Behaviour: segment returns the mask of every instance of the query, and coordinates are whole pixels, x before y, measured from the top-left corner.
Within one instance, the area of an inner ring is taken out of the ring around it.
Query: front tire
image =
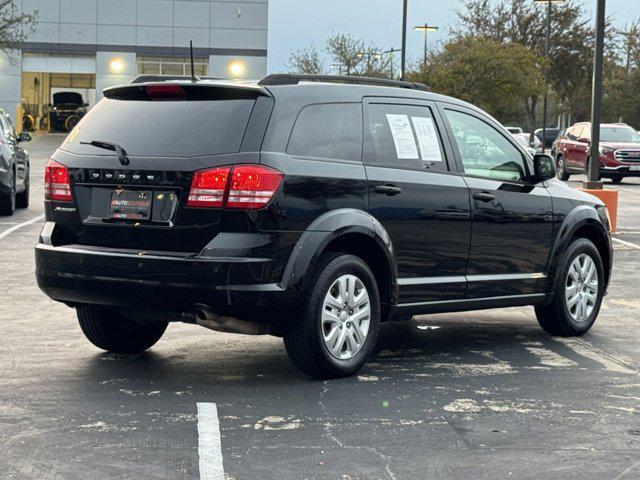
[[[374,275],[366,263],[357,256],[339,253],[330,253],[322,256],[308,283],[305,306],[301,317],[292,322],[284,336],[285,347],[291,359],[302,371],[315,378],[324,379],[350,376],[360,370],[370,355],[376,343],[380,319],[380,298]]]
[[[77,306],[77,317],[82,330],[88,340],[97,347],[112,353],[134,354],[143,352],[154,345],[162,336],[166,329],[168,324],[164,322],[150,323],[136,323],[124,315],[109,310],[103,307],[92,305]]]
[[[612,176],[611,178],[611,182],[615,184],[620,184],[624,178],[624,176],[618,175],[616,176]]]
[[[598,250],[590,240],[583,238],[575,240],[566,251],[557,270],[553,294],[553,299],[549,305],[535,307],[536,316],[541,327],[549,334],[560,336],[579,336],[589,331],[596,319],[600,309],[604,291],[605,278],[603,264]]]

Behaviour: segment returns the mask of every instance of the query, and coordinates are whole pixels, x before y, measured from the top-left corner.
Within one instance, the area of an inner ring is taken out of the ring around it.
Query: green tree
[[[569,0],[553,6],[551,18],[551,45],[547,69],[543,71],[559,103],[570,112],[577,121],[588,118],[590,107],[590,87],[591,83],[594,36],[591,19],[584,17],[584,5],[576,0]],[[463,9],[458,12],[459,22],[453,33],[459,38],[467,36],[482,36],[501,42],[517,43],[528,48],[541,58],[545,53],[546,20],[547,10],[543,5],[536,4],[531,0],[466,0]],[[530,96],[524,105],[530,126],[539,126],[537,112],[540,106],[540,94]],[[615,56],[614,48],[616,41],[615,31],[608,27],[607,36],[608,40],[607,55],[611,57]]]
[[[13,62],[16,58],[13,52],[33,31],[35,27],[36,13],[30,14],[22,13],[16,6],[14,0],[0,0],[0,50]]]
[[[504,122],[519,122],[523,117],[523,103],[530,98],[539,96],[544,90],[544,80],[542,73],[544,59],[525,47],[516,43],[499,41],[483,37],[466,36],[446,43],[441,52],[431,55],[424,71],[409,73],[409,80],[425,82],[432,90],[468,101],[484,109]]]

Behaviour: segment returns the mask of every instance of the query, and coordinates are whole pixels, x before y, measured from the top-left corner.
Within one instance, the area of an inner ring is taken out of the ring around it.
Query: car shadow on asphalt
[[[130,384],[161,390],[166,388],[178,391],[182,388],[190,394],[214,392],[218,387],[243,386],[259,383],[262,387],[303,384],[315,381],[296,369],[287,358],[283,344],[279,339],[261,340],[266,337],[255,337],[236,348],[219,348],[214,340],[210,345],[201,341],[190,343],[183,340],[180,347],[170,349],[168,356],[162,346],[139,355],[123,355],[102,353],[91,356],[77,373],[76,379],[86,381],[88,385]],[[427,371],[435,364],[441,367],[445,361],[452,366],[474,364],[480,369],[485,364],[489,372],[499,362],[503,362],[515,370],[520,366],[530,366],[535,360],[526,350],[527,342],[551,342],[551,338],[540,329],[535,322],[506,320],[499,323],[489,319],[475,319],[471,316],[445,321],[414,320],[388,323],[381,326],[379,338],[372,355],[360,374],[365,375],[373,370],[379,375],[391,375],[395,371]],[[358,381],[358,375],[336,381],[349,382]],[[560,344],[555,348],[564,348]]]

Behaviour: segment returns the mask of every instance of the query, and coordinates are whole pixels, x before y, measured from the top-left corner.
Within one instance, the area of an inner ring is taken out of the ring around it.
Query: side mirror
[[[536,154],[534,157],[534,176],[536,181],[542,181],[551,179],[556,176],[555,162],[551,156],[543,154]]]
[[[24,142],[30,142],[32,139],[31,135],[29,133],[25,132],[21,132],[18,136],[18,139],[17,139],[19,143]]]

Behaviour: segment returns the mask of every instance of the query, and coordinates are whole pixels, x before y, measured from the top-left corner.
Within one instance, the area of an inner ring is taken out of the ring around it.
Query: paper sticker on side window
[[[431,118],[421,117],[411,117],[415,130],[420,150],[422,160],[426,162],[442,162],[442,156],[434,123]]]
[[[396,153],[398,159],[419,159],[417,148],[409,119],[407,115],[395,114],[386,114],[387,119],[392,136],[395,145]]]

